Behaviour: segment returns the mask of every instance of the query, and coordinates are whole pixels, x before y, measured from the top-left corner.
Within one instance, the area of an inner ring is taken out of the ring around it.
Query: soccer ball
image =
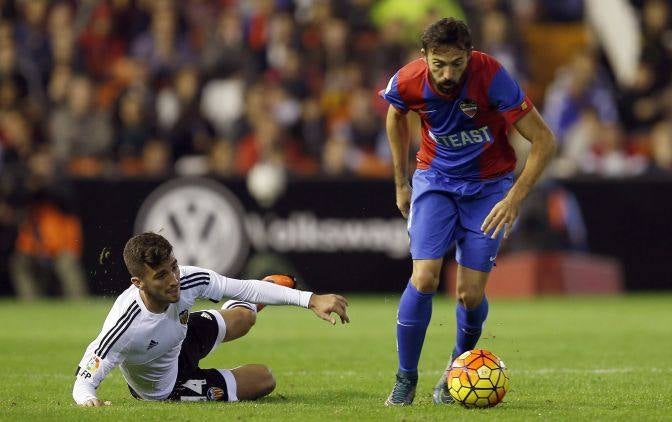
[[[449,369],[447,376],[447,383],[451,396],[462,405],[469,408],[477,407],[482,408],[494,406],[501,402],[506,393],[509,383],[509,374],[504,362],[491,352],[483,349],[475,349],[463,353],[454,360]]]

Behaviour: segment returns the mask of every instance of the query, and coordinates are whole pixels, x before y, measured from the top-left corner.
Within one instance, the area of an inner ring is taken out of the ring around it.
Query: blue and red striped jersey
[[[405,65],[390,79],[386,89],[380,91],[380,95],[400,112],[405,113],[411,110],[419,114],[422,127],[422,145],[417,155],[418,169],[434,168],[449,176],[467,180],[482,180],[493,179],[508,173],[514,169],[516,160],[514,152],[508,141],[508,128],[534,107],[519,85],[492,56],[473,50],[460,87],[450,97],[435,90],[430,83],[428,65],[423,57]]]

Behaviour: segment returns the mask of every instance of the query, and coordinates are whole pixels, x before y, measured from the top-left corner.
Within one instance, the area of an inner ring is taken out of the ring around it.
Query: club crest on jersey
[[[465,99],[459,103],[459,107],[462,112],[470,118],[472,118],[476,115],[478,108],[476,102],[473,101],[469,99]]]
[[[181,324],[185,325],[188,323],[189,319],[189,311],[190,310],[186,309],[179,313],[179,319]]]

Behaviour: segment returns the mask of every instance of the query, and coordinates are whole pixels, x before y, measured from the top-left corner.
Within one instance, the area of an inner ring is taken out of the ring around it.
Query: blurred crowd
[[[385,103],[376,96],[395,70],[418,55],[421,29],[441,17],[450,15],[465,19],[473,29],[476,48],[494,55],[529,91],[559,139],[561,149],[550,173],[557,178],[585,174],[617,177],[672,173],[672,32],[668,0],[632,0],[643,45],[636,76],[626,87],[615,82],[614,73],[595,41],[573,52],[545,86],[536,85],[529,61],[534,54],[525,41],[526,26],[584,22],[585,1],[521,0],[135,0],[0,0],[0,252],[5,256],[13,252],[12,269],[27,295],[40,293],[29,273],[35,262],[65,274],[74,292],[82,282],[81,272],[68,262],[81,254],[81,228],[73,215],[69,181],[78,178],[164,178],[175,175],[245,176],[258,163],[269,163],[293,177],[336,176],[388,178],[391,174],[391,160],[384,129]]]

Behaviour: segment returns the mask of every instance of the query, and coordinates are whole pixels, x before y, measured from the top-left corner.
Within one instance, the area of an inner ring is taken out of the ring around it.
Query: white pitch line
[[[512,374],[525,374],[534,375],[557,374],[608,374],[631,373],[672,373],[672,368],[660,368],[652,367],[648,368],[644,367],[632,368],[625,367],[623,368],[587,368],[583,369],[575,368],[551,368],[529,369],[509,369]],[[331,377],[345,377],[368,376],[386,376],[395,371],[378,372],[374,373],[363,371],[359,372],[350,370],[346,371],[339,371],[325,370],[323,371],[274,371],[274,373],[281,374],[286,376],[303,375],[321,375]],[[444,371],[422,371],[423,374],[436,375],[440,375]]]

